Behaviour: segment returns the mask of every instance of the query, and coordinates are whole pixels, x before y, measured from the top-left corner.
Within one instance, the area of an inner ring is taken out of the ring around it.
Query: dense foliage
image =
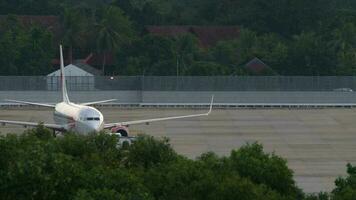
[[[52,48],[49,48],[52,43],[52,33],[38,26],[34,26],[29,29],[25,29],[24,27],[20,26],[18,21],[15,16],[9,16],[8,18],[1,26],[3,30],[0,34],[0,75],[36,75],[49,73],[51,70],[51,61],[54,56]]]
[[[348,200],[355,199],[356,197],[356,167],[355,167],[348,163],[347,168],[348,177],[344,178],[339,178],[335,181],[336,187],[333,191],[332,193],[333,199],[338,200]]]
[[[356,75],[356,4],[354,0],[251,0],[115,0],[0,0],[0,14],[5,15],[13,14],[22,15],[60,15],[63,31],[59,37],[69,51],[69,57],[82,58],[92,52],[108,53],[115,52],[115,64],[107,67],[105,55],[100,66],[96,66],[108,74],[131,75],[317,75]],[[19,75],[35,75],[44,74],[52,70],[49,62],[57,48],[57,44],[53,44],[52,34],[45,30],[35,27],[21,31],[21,26],[11,21],[8,26],[1,26],[0,43],[0,75],[10,74]],[[231,41],[222,41],[216,45],[202,49],[194,35],[183,35],[176,38],[165,38],[148,35],[144,30],[147,25],[196,25],[209,26],[220,25],[227,26],[232,25],[241,27],[241,37]],[[255,74],[245,69],[244,65],[254,57],[258,57],[272,69]]]
[[[70,134],[63,137],[53,138],[50,131],[40,128],[29,131],[20,136],[16,135],[9,135],[0,137],[0,199],[12,199],[205,199],[266,199],[281,199],[291,200],[303,198],[303,194],[295,185],[291,170],[287,168],[285,160],[273,154],[264,153],[261,145],[257,144],[247,145],[238,150],[234,150],[229,157],[219,157],[213,153],[205,153],[195,160],[191,160],[176,153],[169,144],[167,139],[156,140],[148,136],[140,136],[133,145],[118,148],[116,136],[104,134],[91,135],[87,137]]]
[[[336,179],[336,187],[331,194],[323,193],[307,196],[297,187],[293,178],[293,172],[288,168],[285,160],[274,154],[264,153],[262,145],[255,143],[246,145],[237,150],[233,150],[229,156],[220,157],[211,152],[205,153],[194,160],[189,159],[176,153],[170,145],[168,139],[157,140],[149,136],[139,136],[133,145],[118,146],[118,137],[102,133],[85,136],[81,136],[70,133],[62,137],[54,138],[50,130],[40,127],[19,135],[9,134],[0,137],[0,199],[77,199],[182,199],[214,199],[296,200],[300,199],[311,200],[341,200],[355,199],[356,168],[348,164],[348,177]]]

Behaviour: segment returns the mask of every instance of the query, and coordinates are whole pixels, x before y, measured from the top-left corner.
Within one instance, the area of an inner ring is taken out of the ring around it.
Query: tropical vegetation
[[[103,57],[100,65],[96,67],[108,75],[235,75],[311,75],[315,76],[336,75],[356,75],[356,4],[354,0],[246,0],[128,0],[124,1],[112,0],[24,0],[20,1],[8,0],[0,0],[0,13],[4,19],[0,27],[0,75],[42,75],[53,70],[52,59],[57,57],[58,41],[65,45],[70,60],[82,58],[91,52],[101,53]],[[163,26],[169,25],[230,26],[239,27],[241,33],[237,39],[221,41],[211,47],[202,47],[194,34],[179,35],[178,37],[165,37],[149,34],[145,30],[148,25]],[[16,19],[16,15],[60,16],[60,23],[63,30],[58,36],[50,30],[34,25],[25,27]],[[247,69],[244,65],[255,57],[260,59],[271,69],[257,74]],[[108,65],[106,56],[110,51],[114,56],[114,62]]]

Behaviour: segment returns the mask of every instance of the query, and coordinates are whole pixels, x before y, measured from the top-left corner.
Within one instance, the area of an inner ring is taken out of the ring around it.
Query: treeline
[[[106,57],[102,58],[102,64],[96,67],[102,70],[108,75],[245,75],[356,75],[356,4],[354,0],[273,0],[269,1],[257,0],[130,0],[123,1],[105,0],[87,0],[83,1],[75,0],[24,0],[20,1],[0,0],[0,14],[6,15],[10,14],[53,15],[60,16],[63,30],[59,39],[67,48],[70,55],[80,55],[84,52],[114,53],[115,63],[107,67]],[[53,58],[58,45],[46,42],[41,45],[37,45],[36,49],[26,48],[21,51],[13,48],[30,42],[18,39],[19,35],[5,27],[0,33],[0,41],[4,40],[8,41],[9,34],[12,39],[8,42],[0,43],[0,75],[14,74],[19,75],[31,75],[44,74],[52,70],[49,57]],[[194,35],[183,35],[176,38],[170,38],[148,35],[144,30],[147,25],[168,25],[237,26],[241,27],[241,34],[239,38],[231,41],[223,41],[214,46],[202,49]],[[256,56],[271,68],[255,74],[243,66]],[[46,41],[49,33],[41,28],[36,39]],[[26,29],[24,38],[31,34],[29,29]],[[43,53],[33,55],[38,50]]]
[[[306,195],[297,187],[293,178],[293,172],[288,168],[284,159],[274,154],[263,153],[263,147],[259,144],[248,144],[237,150],[233,150],[229,156],[220,157],[213,153],[205,153],[193,160],[177,154],[172,148],[167,139],[157,140],[149,136],[140,136],[133,145],[118,147],[116,136],[101,134],[86,136],[80,136],[73,134],[68,134],[60,138],[53,138],[50,131],[41,127],[36,129],[28,131],[21,135],[0,136],[0,198],[4,200],[11,199],[87,199],[188,199],[199,199],[206,200],[210,199],[283,200],[339,200],[353,200],[356,193],[356,168],[348,164],[348,177],[335,180],[336,187],[330,194]]]
[[[38,75],[43,75],[48,73],[52,70],[51,61],[54,57],[54,53],[52,44],[53,40],[53,36],[52,33],[38,26],[33,26],[28,29],[20,25],[15,16],[10,16],[1,24],[0,41],[0,75],[19,75],[23,76]]]

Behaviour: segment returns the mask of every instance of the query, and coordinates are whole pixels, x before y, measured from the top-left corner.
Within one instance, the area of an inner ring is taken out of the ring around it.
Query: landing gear
[[[133,142],[132,138],[125,137],[121,137],[120,139],[119,137],[118,146],[120,148],[127,149]]]
[[[136,139],[136,137],[132,136],[128,136],[127,132],[125,131],[116,131],[118,132],[112,134],[115,134],[117,137],[117,148],[121,148],[125,149],[129,147]]]
[[[135,137],[130,137],[129,134],[129,130],[127,126],[118,126],[111,129],[111,133],[117,136],[118,141],[117,146],[119,148],[126,148],[132,144],[136,139]]]
[[[62,137],[64,132],[53,130],[52,134],[54,138],[61,137]]]

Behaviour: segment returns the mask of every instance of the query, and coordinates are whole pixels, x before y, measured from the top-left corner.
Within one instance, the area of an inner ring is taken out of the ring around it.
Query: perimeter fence
[[[90,77],[78,77],[66,76],[68,89],[74,91],[90,91],[101,90],[106,91],[113,90],[158,91],[350,91],[356,89],[356,77],[352,76],[261,76],[213,76],[209,77],[199,76],[184,76],[180,77],[164,76],[122,76],[108,77],[104,76]],[[0,76],[0,91],[23,91],[27,90],[48,91],[60,90],[60,77],[32,76]]]

